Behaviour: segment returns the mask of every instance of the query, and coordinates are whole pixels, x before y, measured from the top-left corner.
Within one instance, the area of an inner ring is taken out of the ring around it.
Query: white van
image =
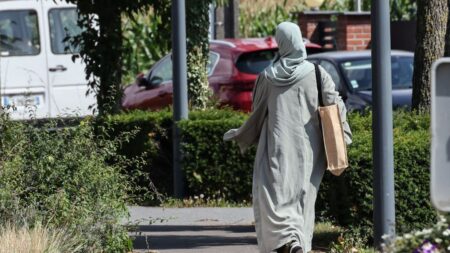
[[[13,106],[17,109],[11,112],[11,118],[16,119],[27,119],[31,117],[42,118],[64,116],[84,116],[92,113],[88,106],[94,105],[96,101],[93,95],[85,96],[88,88],[84,70],[85,66],[80,59],[72,62],[72,55],[77,53],[78,49],[63,41],[67,34],[74,35],[78,34],[82,31],[77,25],[77,15],[76,6],[60,0],[0,0],[0,87],[1,103],[2,107]]]

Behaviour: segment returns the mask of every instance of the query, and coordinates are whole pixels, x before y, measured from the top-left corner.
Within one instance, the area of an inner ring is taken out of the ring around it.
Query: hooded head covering
[[[290,22],[283,22],[277,26],[275,38],[279,49],[279,58],[274,61],[270,66],[265,69],[265,74],[269,80],[271,80],[274,85],[279,86],[284,86],[291,85],[302,79],[314,69],[314,65],[305,60],[307,56],[306,49],[304,44],[299,26]]]

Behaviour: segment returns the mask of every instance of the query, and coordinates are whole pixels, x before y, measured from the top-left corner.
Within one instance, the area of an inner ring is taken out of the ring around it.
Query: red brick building
[[[323,11],[298,12],[298,23],[303,33],[304,37],[309,39],[313,42],[321,44],[326,48],[340,50],[362,50],[370,48],[371,34],[370,12],[345,12]]]

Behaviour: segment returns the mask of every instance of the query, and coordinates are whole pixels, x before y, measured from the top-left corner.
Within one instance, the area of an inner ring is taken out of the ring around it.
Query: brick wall
[[[371,31],[370,14],[366,13],[343,13],[338,16],[337,20],[338,24],[338,50],[362,50],[370,48],[371,35]]]
[[[302,32],[302,34],[304,37],[309,39],[314,42],[319,43],[321,39],[319,35],[318,26],[319,22],[327,22],[331,21],[332,17],[338,14],[340,12],[328,11],[323,11],[319,12],[302,12],[298,13],[298,23]]]
[[[330,45],[323,41],[334,41],[334,47],[338,50],[362,50],[370,48],[371,32],[370,13],[364,12],[359,13],[351,12],[302,12],[298,14],[298,23],[303,33],[303,36],[314,42],[322,45],[326,48],[330,48]],[[330,33],[330,29],[325,26],[322,26],[323,31],[319,31],[320,23],[327,23],[335,22],[335,29],[333,33],[334,38],[323,39],[324,30],[328,37]]]

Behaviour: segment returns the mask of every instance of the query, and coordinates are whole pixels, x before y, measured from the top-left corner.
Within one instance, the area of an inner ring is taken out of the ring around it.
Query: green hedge
[[[151,172],[150,176],[157,189],[163,193],[172,194],[172,179],[173,175],[172,168],[172,135],[171,131],[172,127],[172,119],[171,112],[165,110],[155,112],[135,111],[132,113],[109,116],[106,120],[105,124],[97,124],[106,126],[112,138],[123,132],[128,132],[138,129],[134,138],[123,144],[120,148],[120,153],[129,158],[140,157],[146,161],[147,165],[144,169],[145,172]],[[148,186],[148,182],[144,179],[140,182],[142,186]],[[130,165],[128,169],[131,173],[135,170],[134,166]],[[149,203],[140,203],[144,205]]]
[[[223,133],[229,129],[240,126],[247,115],[227,110],[211,110],[202,112],[190,112],[190,120],[179,123],[182,132],[184,160],[183,159],[187,185],[187,192],[190,196],[202,194],[211,198],[223,198],[233,201],[250,200],[252,171],[255,148],[241,156],[236,144],[222,141]],[[394,117],[394,143],[397,228],[401,231],[407,231],[434,223],[436,214],[429,202],[429,117],[425,115],[417,115],[406,112],[395,112]],[[349,121],[354,134],[353,143],[349,148],[350,168],[340,177],[335,177],[326,172],[318,198],[316,211],[319,219],[332,219],[343,225],[372,227],[372,155],[371,112],[362,114],[349,114]],[[150,162],[149,171],[154,174],[153,179],[165,193],[171,194],[172,178],[171,114],[168,110],[160,112],[135,112],[116,116],[110,120],[118,131],[141,127],[141,132],[130,148],[126,147],[122,151],[130,154],[139,154],[147,150]],[[161,179],[162,171],[167,174]]]

